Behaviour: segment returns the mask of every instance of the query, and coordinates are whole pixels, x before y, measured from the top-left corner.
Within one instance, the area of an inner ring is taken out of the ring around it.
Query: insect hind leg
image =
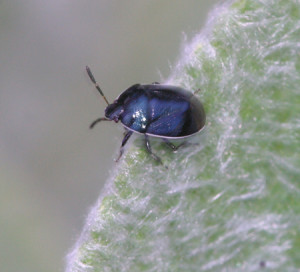
[[[190,145],[188,144],[190,143],[185,142],[187,141],[183,142],[177,146],[176,146],[171,142],[167,139],[164,138],[163,140],[165,144],[175,152],[180,148],[184,146]]]
[[[152,152],[152,149],[150,143],[149,138],[146,134],[145,136],[145,142],[146,148],[148,152],[154,160],[155,160],[161,164],[164,165],[160,157],[159,157],[155,154]],[[169,168],[165,166],[166,170],[167,169]]]

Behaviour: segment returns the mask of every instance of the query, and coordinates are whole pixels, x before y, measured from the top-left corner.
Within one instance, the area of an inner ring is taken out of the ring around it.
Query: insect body
[[[99,121],[110,121],[121,122],[125,129],[125,135],[122,142],[119,156],[117,162],[122,155],[124,147],[130,137],[134,133],[144,134],[145,139],[145,143],[147,150],[155,160],[162,163],[160,158],[152,152],[149,136],[161,138],[174,150],[178,148],[172,144],[169,140],[186,138],[200,131],[205,126],[205,114],[204,109],[201,103],[193,94],[182,88],[173,86],[156,83],[146,85],[136,84],[130,87],[122,93],[119,96],[112,104],[109,104],[101,89],[95,80],[93,75],[88,67],[85,67],[90,78],[108,105],[105,111],[105,117],[99,118],[92,123],[90,127],[94,127]]]

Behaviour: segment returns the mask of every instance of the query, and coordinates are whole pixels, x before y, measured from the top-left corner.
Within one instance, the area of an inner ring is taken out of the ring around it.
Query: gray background
[[[102,116],[106,105],[94,88],[85,73],[85,65],[89,64],[109,101],[113,101],[119,93],[134,83],[149,83],[155,81],[162,81],[170,74],[171,66],[175,64],[185,37],[189,40],[201,29],[208,12],[217,1],[191,0],[142,1],[138,0],[126,1],[104,0],[93,1],[63,0],[42,1],[26,0],[0,1],[0,228],[0,261],[1,271],[45,271],[64,271],[64,257],[80,233],[89,208],[94,204],[114,164],[122,136],[122,129],[112,123],[103,123],[90,132],[88,125],[96,118]]]

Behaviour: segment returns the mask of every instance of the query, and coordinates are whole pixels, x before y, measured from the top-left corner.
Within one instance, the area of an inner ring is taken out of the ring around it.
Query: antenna
[[[89,76],[91,80],[94,84],[96,88],[99,92],[107,104],[109,105],[109,103],[106,98],[99,86],[94,77],[89,67],[87,65],[86,68],[87,73]]]

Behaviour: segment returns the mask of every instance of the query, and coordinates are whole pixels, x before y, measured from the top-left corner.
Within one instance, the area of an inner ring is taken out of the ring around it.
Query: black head
[[[87,66],[86,65],[86,70],[91,80],[94,84],[96,88],[99,92],[107,104],[108,105],[106,109],[105,110],[105,118],[99,118],[92,123],[91,127],[92,127],[97,123],[104,120],[112,120],[116,122],[120,121],[120,117],[124,111],[124,110],[126,103],[130,102],[133,95],[139,89],[140,85],[141,84],[136,84],[132,86],[126,90],[111,104],[109,104],[109,103],[101,89],[95,79],[89,67]]]
[[[113,103],[108,105],[105,111],[105,115],[107,119],[113,120],[117,123],[120,119],[120,117],[125,110],[128,104],[132,103],[132,100],[133,102],[136,95],[137,94],[138,94],[139,87],[142,86],[139,84],[134,84],[123,92],[120,95]]]
[[[119,120],[120,115],[124,112],[124,107],[118,103],[118,100],[117,100],[113,103],[108,105],[106,109],[105,110],[105,117],[116,122],[120,121]]]

